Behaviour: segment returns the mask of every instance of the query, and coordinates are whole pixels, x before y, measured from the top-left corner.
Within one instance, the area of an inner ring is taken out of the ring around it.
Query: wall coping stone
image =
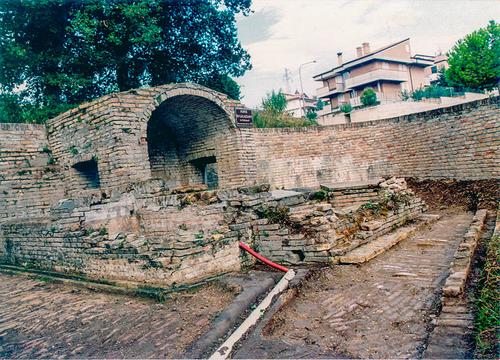
[[[364,181],[342,182],[331,184],[320,184],[320,187],[325,190],[332,191],[337,190],[356,189],[373,188],[377,188],[381,182],[385,180],[382,178],[377,178],[375,179],[371,179]]]

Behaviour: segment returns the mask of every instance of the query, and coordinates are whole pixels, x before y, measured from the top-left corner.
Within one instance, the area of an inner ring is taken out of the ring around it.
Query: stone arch
[[[229,174],[233,173],[238,164],[231,149],[231,139],[235,134],[235,129],[232,112],[227,106],[224,99],[216,93],[199,87],[191,88],[180,87],[160,94],[155,98],[154,108],[144,125],[143,132],[151,177],[163,179],[169,187],[204,184],[211,188],[227,185],[229,181]]]

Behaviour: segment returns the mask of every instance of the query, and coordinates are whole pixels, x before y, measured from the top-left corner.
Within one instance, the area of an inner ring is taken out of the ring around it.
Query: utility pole
[[[299,65],[299,76],[301,91],[300,97],[301,109],[301,115],[304,116],[305,116],[304,105],[304,96],[303,85],[302,81],[301,70],[302,66],[309,64],[315,63],[318,61],[314,60],[313,60]]]
[[[285,68],[285,72],[283,78],[285,82],[286,86],[285,88],[286,88],[287,93],[291,93],[291,87],[290,83],[292,79],[290,75],[291,73],[289,69],[287,68]]]

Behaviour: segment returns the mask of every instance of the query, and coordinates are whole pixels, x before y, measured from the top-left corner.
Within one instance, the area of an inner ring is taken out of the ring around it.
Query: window
[[[432,66],[431,69],[431,73],[433,74],[437,73],[438,69],[437,71],[437,66]]]

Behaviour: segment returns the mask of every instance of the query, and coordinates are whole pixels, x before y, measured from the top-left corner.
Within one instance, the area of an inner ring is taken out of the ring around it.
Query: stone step
[[[360,264],[368,261],[383,253],[405,239],[413,235],[426,225],[439,219],[440,215],[423,214],[417,218],[418,223],[407,226],[404,226],[388,234],[379,237],[369,243],[360,246],[356,248],[344,255],[333,257],[333,263],[348,264]]]

